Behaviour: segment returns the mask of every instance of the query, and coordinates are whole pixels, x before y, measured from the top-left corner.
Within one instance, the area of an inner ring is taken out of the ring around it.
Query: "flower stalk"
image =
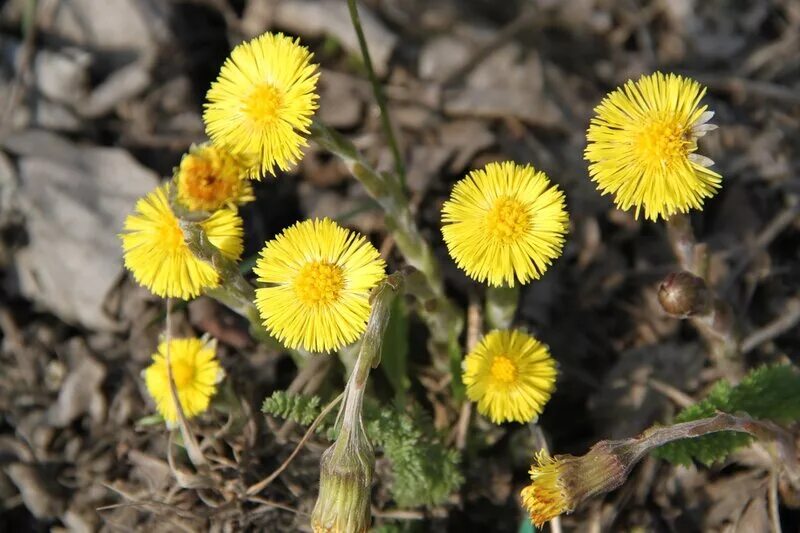
[[[602,441],[594,445],[585,456],[559,455],[552,457],[541,451],[530,471],[532,483],[523,489],[521,496],[533,522],[539,527],[560,514],[572,512],[579,503],[590,497],[616,489],[624,483],[633,468],[647,453],[660,446],[681,439],[692,438],[723,431],[735,431],[749,434],[761,441],[772,442],[776,445],[778,464],[783,467],[789,481],[795,486],[800,482],[800,467],[797,460],[794,439],[787,431],[771,422],[723,413],[719,413],[712,417],[668,426],[648,429],[639,436],[627,439]]]
[[[485,314],[488,329],[508,329],[511,327],[517,308],[520,295],[520,286],[516,285],[512,287],[506,285],[497,287],[490,285],[487,289],[486,295]]]
[[[248,320],[251,335],[258,340],[272,347],[281,348],[280,344],[263,327],[258,310],[255,305],[255,289],[242,275],[236,262],[225,258],[220,252],[209,240],[198,222],[187,218],[180,218],[180,227],[183,232],[185,241],[192,253],[199,259],[211,265],[219,275],[219,283],[217,287],[205,289],[205,294],[213,298]]]
[[[398,177],[392,174],[378,173],[366,163],[350,141],[318,121],[314,121],[310,128],[310,136],[318,145],[339,157],[346,165],[355,178],[359,180],[373,199],[381,206],[386,215],[386,224],[403,256],[421,275],[408,278],[409,291],[420,300],[420,314],[430,330],[433,352],[439,356],[439,361],[447,361],[453,347],[458,348],[458,338],[463,326],[463,318],[451,301],[446,296],[440,269],[431,247],[422,236],[411,212],[407,196]]]
[[[345,389],[345,398],[338,415],[339,432],[335,443],[324,452],[321,460],[320,491],[311,518],[313,532],[367,532],[370,524],[370,492],[375,460],[373,448],[366,435],[362,418],[363,399],[370,370],[379,364],[384,333],[389,320],[392,301],[403,286],[403,274],[396,273],[389,276],[376,287],[371,295],[372,309],[367,328],[360,345],[358,357]]]
[[[739,330],[733,309],[726,301],[718,297],[707,281],[708,271],[708,255],[705,243],[697,243],[687,215],[674,215],[667,221],[667,230],[669,242],[679,264],[683,271],[669,274],[660,283],[658,297],[663,309],[670,315],[680,319],[687,319],[706,341],[709,347],[711,357],[728,379],[735,383],[741,380],[744,374]]]
[[[380,117],[382,128],[389,144],[394,159],[395,171],[403,187],[405,183],[405,166],[393,128],[385,95],[374,69],[365,35],[361,24],[356,0],[348,0],[348,7],[352,23],[357,36],[367,74],[371,84],[374,96],[380,111]]]

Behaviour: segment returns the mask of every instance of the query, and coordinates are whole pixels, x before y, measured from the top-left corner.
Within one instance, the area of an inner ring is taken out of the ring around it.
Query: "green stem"
[[[378,173],[365,162],[352,143],[338,133],[315,120],[310,129],[311,138],[320,146],[341,158],[353,175],[362,183],[369,194],[384,209],[386,225],[408,263],[418,271],[417,275],[408,277],[407,283],[408,289],[420,302],[420,314],[429,328],[433,352],[439,363],[446,363],[452,357],[458,358],[460,368],[460,350],[457,342],[463,326],[463,318],[455,306],[446,296],[438,263],[429,244],[422,236],[411,214],[407,195],[395,175]],[[454,382],[461,377],[454,374]]]
[[[489,329],[510,329],[517,309],[520,293],[520,288],[518,284],[513,287],[504,286],[498,287],[489,286],[486,293],[485,314],[487,325]]]
[[[348,7],[352,23],[358,39],[363,59],[376,101],[379,107],[382,127],[389,143],[393,155],[395,166],[395,170],[399,179],[401,186],[405,186],[405,167],[393,129],[385,95],[378,79],[374,71],[367,43],[360,20],[356,0],[348,0]]]
[[[199,222],[187,220],[180,218],[180,225],[183,232],[185,241],[192,253],[199,259],[211,265],[219,275],[220,281],[218,287],[206,289],[205,294],[213,298],[243,317],[249,321],[251,335],[258,340],[276,349],[283,349],[280,343],[267,332],[263,325],[257,308],[255,304],[255,289],[243,276],[238,267],[237,263],[223,256],[219,250],[208,239]]]

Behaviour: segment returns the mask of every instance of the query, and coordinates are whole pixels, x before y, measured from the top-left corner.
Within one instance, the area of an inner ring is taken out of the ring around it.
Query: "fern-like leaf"
[[[740,384],[733,386],[722,380],[716,383],[706,399],[684,409],[675,418],[676,423],[685,422],[710,417],[718,411],[730,413],[744,413],[756,419],[763,419],[785,424],[800,419],[800,375],[795,368],[789,365],[762,366],[751,372]],[[707,466],[725,459],[731,452],[752,442],[752,437],[745,433],[726,431],[691,439],[682,439],[663,446],[653,452],[656,456],[675,464],[690,465],[693,459]]]
[[[321,411],[319,397],[300,394],[296,394],[278,390],[264,400],[262,407],[262,412],[280,418],[292,421],[302,425],[310,425],[317,417]]]
[[[444,503],[451,493],[457,489],[463,481],[463,477],[459,469],[460,455],[456,450],[445,447],[436,434],[429,418],[417,409],[411,414],[390,408],[382,410],[377,418],[369,422],[367,426],[368,435],[374,443],[381,447],[385,456],[392,464],[392,478],[391,492],[399,507],[435,506]]]

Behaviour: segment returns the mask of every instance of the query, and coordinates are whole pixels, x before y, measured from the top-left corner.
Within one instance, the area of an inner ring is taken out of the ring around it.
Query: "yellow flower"
[[[559,455],[552,457],[544,450],[540,450],[536,455],[529,472],[532,482],[521,491],[522,502],[529,514],[532,522],[539,528],[546,522],[562,514],[572,512],[579,503],[592,496],[618,488],[626,479],[631,469],[641,457],[642,451],[638,450],[627,441],[602,441],[591,448],[589,452],[583,456]]]
[[[721,176],[708,168],[714,162],[696,153],[697,139],[717,127],[708,123],[714,114],[699,103],[706,89],[693,80],[672,74],[657,73],[629,82],[609,94],[595,109],[596,116],[591,121],[587,135],[588,145],[585,151],[585,159],[590,162],[589,173],[603,194],[612,193],[617,206],[625,211],[634,205],[636,218],[643,207],[646,219],[657,220],[659,216],[665,219],[678,212],[685,213],[691,208],[701,209],[704,199],[713,196],[720,186]]]
[[[489,164],[482,170],[475,170],[456,184],[449,199],[442,207],[443,235],[450,254],[458,266],[474,279],[494,286],[524,284],[541,276],[555,258],[561,254],[568,223],[568,215],[565,209],[563,193],[550,183],[546,175],[530,166],[521,166],[511,162]]]
[[[313,112],[317,107],[316,85],[319,75],[316,71],[316,65],[311,63],[312,55],[307,49],[283,34],[266,33],[250,41],[237,46],[222,66],[219,76],[208,91],[204,114],[207,133],[214,143],[225,147],[235,155],[253,159],[256,163],[249,172],[250,176],[258,179],[267,174],[275,175],[275,167],[286,170],[300,159]]]
[[[223,375],[223,371],[215,355],[216,341],[205,342],[196,338],[187,338],[183,339],[174,339],[169,342],[170,365],[180,404],[186,418],[191,418],[203,412],[208,408],[211,398],[216,392],[217,384]],[[149,393],[156,403],[157,410],[170,425],[178,421],[177,407],[173,399],[169,383],[167,359],[167,342],[161,342],[156,353],[152,355],[152,363],[144,372],[145,383]]]
[[[282,234],[266,244],[254,269],[259,281],[268,286],[256,290],[256,304],[266,327],[289,348],[301,348],[315,352],[329,352],[340,348],[354,341],[364,332],[370,311],[369,296],[371,290],[385,275],[385,264],[378,252],[363,236],[339,226],[329,219],[303,221],[284,230]]]
[[[196,258],[187,246],[177,218],[171,210],[168,202],[169,184],[159,187],[137,202],[134,213],[127,217],[121,235],[125,265],[132,273],[137,282],[146,287],[158,296],[190,299],[200,294],[203,289],[215,287],[219,284],[218,274],[212,266]],[[242,252],[242,221],[233,210],[224,209],[217,212],[200,224],[209,240],[225,257],[237,261]]]
[[[468,398],[477,403],[478,411],[496,423],[511,421],[526,423],[535,419],[541,412],[554,390],[557,371],[555,361],[551,358],[547,347],[531,336],[519,330],[496,330],[487,334],[463,362],[463,378]]]
[[[531,484],[522,489],[521,496],[523,505],[529,513],[532,522],[539,528],[546,522],[560,515],[573,510],[576,503],[569,497],[569,493],[565,489],[561,471],[563,463],[552,457],[544,450],[540,450],[536,455],[530,470]]]
[[[247,168],[243,163],[225,150],[210,143],[205,143],[199,146],[193,146],[188,153],[183,156],[175,174],[175,180],[177,184],[177,202],[190,211],[214,211],[224,207],[232,208],[254,200],[252,186],[246,178]]]

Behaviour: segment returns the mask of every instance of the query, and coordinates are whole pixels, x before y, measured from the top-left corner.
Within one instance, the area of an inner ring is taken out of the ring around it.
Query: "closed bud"
[[[676,317],[683,318],[707,314],[711,310],[713,302],[713,296],[703,279],[685,271],[670,274],[661,282],[658,293],[658,299],[663,309],[669,314]]]
[[[320,488],[318,498],[312,514],[312,528],[315,533],[360,533],[368,531],[371,520],[370,506],[371,486],[375,460],[373,449],[366,437],[360,423],[350,428],[343,428],[335,443],[324,452],[321,461]]]

